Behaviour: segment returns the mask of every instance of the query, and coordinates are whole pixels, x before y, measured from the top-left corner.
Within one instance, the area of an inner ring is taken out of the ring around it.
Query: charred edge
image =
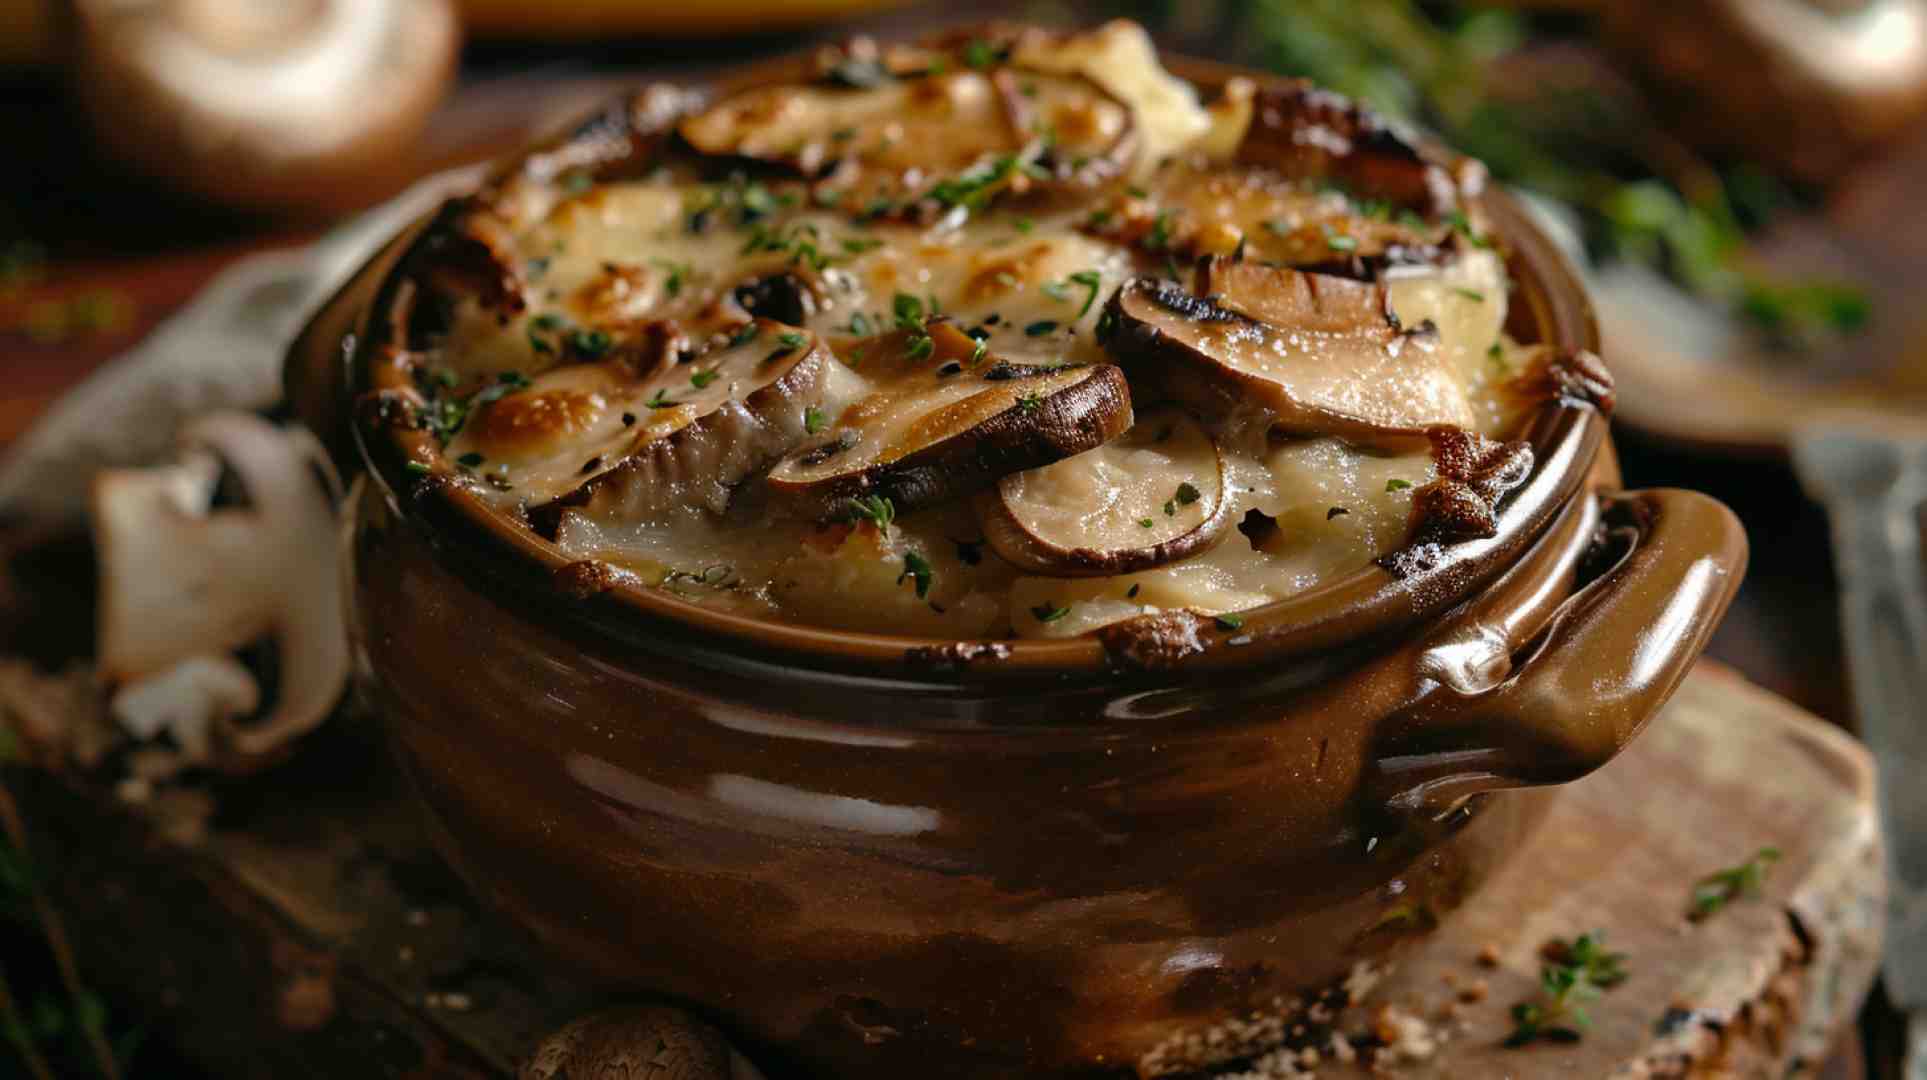
[[[1366,283],[1382,282],[1385,273],[1401,269],[1441,268],[1449,257],[1445,247],[1433,244],[1391,244],[1381,252],[1369,255],[1355,255],[1348,258],[1292,266],[1305,273],[1344,278]]]
[[[1215,298],[1197,296],[1182,286],[1166,281],[1140,278],[1125,287],[1144,294],[1148,300],[1169,311],[1194,322],[1239,322],[1242,317],[1218,304]],[[1123,293],[1121,289],[1116,299],[1121,300]]]
[[[526,285],[516,264],[497,240],[493,214],[479,195],[447,201],[426,230],[421,241],[407,256],[407,273],[434,294],[467,296],[501,316],[514,316],[526,309]]]
[[[1499,511],[1504,498],[1528,479],[1535,459],[1530,445],[1522,441],[1500,443],[1473,432],[1445,424],[1427,429],[1438,478],[1414,491],[1411,538],[1405,547],[1378,560],[1378,565],[1402,579],[1430,569],[1443,560],[1448,545],[1497,536]]]
[[[1097,631],[1097,636],[1113,665],[1145,671],[1168,670],[1174,668],[1187,657],[1202,653],[1205,649],[1203,635],[1211,621],[1193,612],[1180,610],[1143,615],[1106,625]]]
[[[939,645],[911,647],[905,651],[905,661],[911,665],[938,670],[956,670],[980,661],[998,662],[1007,659],[1012,651],[1009,645],[999,642],[960,642]]]
[[[675,125],[703,103],[704,95],[684,87],[659,82],[612,101],[551,144],[530,154],[491,184],[490,195],[499,194],[503,182],[518,175],[537,182],[549,182],[573,170],[584,170],[599,181],[639,177],[652,167],[666,141],[674,134]]]
[[[619,587],[640,586],[642,580],[634,573],[597,560],[582,560],[559,567],[552,575],[552,583],[559,592],[573,600],[582,601]]]
[[[1272,85],[1261,91],[1255,104],[1254,124],[1239,155],[1246,159],[1281,155],[1292,159],[1295,167],[1308,173],[1322,171],[1360,189],[1436,215],[1450,211],[1458,203],[1458,187],[1445,167],[1429,158],[1416,141],[1370,109],[1341,95],[1299,79],[1283,86]]]
[[[1582,349],[1562,353],[1545,364],[1543,376],[1546,390],[1550,396],[1566,404],[1591,407],[1609,416],[1615,406],[1615,383],[1612,375],[1598,356],[1591,351]]]

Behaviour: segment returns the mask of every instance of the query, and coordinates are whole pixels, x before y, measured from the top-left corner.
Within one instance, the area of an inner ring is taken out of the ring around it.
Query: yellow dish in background
[[[645,33],[681,33],[696,34],[798,26],[901,5],[904,0],[579,0],[553,5],[532,5],[523,0],[458,0],[466,29],[477,37],[575,38]]]

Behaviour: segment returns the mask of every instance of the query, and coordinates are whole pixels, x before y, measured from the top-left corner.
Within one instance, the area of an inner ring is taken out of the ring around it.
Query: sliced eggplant
[[[1076,75],[946,66],[943,71],[901,78],[879,68],[877,80],[858,87],[825,83],[760,87],[731,97],[681,122],[682,136],[697,150],[707,155],[743,157],[789,168],[819,181],[813,201],[869,214],[898,213],[927,198],[935,206],[981,206],[999,193],[1021,194],[1038,189],[1090,190],[1122,174],[1137,145],[1132,110],[1089,79]]]
[[[509,497],[533,506],[564,498],[569,504],[593,503],[608,520],[634,520],[676,505],[721,509],[731,488],[808,438],[809,410],[825,410],[837,372],[836,361],[813,333],[761,319],[745,328],[728,344],[683,363],[665,365],[640,374],[618,360],[558,367],[507,393],[485,391],[445,453]]]
[[[1200,266],[1198,292],[1167,280],[1140,278],[1124,284],[1112,298],[1099,325],[1100,337],[1121,363],[1177,400],[1213,417],[1226,418],[1255,406],[1264,410],[1272,430],[1291,435],[1334,435],[1358,441],[1414,437],[1436,423],[1470,427],[1473,417],[1462,387],[1430,328],[1402,329],[1389,309],[1384,286],[1237,260],[1212,259]]]
[[[854,499],[876,494],[891,499],[899,510],[929,505],[980,490],[1007,474],[1038,467],[1089,450],[1125,432],[1132,423],[1130,394],[1122,371],[1111,365],[1070,367],[1015,364],[992,355],[977,341],[945,322],[933,320],[920,330],[873,339],[862,348],[861,370],[874,379],[870,392],[841,411],[818,441],[787,456],[767,476],[771,495],[807,515],[829,518],[848,513]]]
[[[1437,219],[1460,207],[1461,184],[1446,165],[1429,157],[1416,141],[1361,104],[1303,81],[1261,88],[1254,103],[1252,122],[1236,154],[1240,162],[1267,166],[1295,179],[1336,182],[1355,196],[1387,201],[1398,207]]]
[[[1140,415],[1130,431],[1114,441],[1047,466],[1007,476],[975,500],[984,537],[1003,559],[1028,572],[1057,577],[1110,576],[1150,569],[1204,551],[1224,536],[1231,515],[1226,462],[1212,437],[1184,411],[1165,406]]]

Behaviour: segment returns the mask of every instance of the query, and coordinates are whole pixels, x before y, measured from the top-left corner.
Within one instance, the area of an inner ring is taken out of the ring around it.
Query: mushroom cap
[[[719,1031],[677,1009],[651,1006],[627,1006],[608,1009],[576,1019],[543,1040],[520,1071],[518,1080],[587,1080],[605,1078],[647,1077],[653,1080],[762,1080],[762,1074],[728,1044]]]
[[[77,92],[99,143],[124,162],[192,194],[237,206],[311,212],[359,207],[403,185],[421,164],[396,148],[411,146],[452,79],[460,33],[450,0],[321,0],[311,4],[267,5],[229,0],[168,0],[137,4],[88,1],[76,5],[79,47],[76,59]]]

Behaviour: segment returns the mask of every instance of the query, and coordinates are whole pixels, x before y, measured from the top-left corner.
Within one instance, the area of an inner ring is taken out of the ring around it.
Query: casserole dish
[[[1187,61],[1170,66],[1242,124],[1312,123],[1284,143],[1373,191],[1446,177],[1450,206],[1410,220],[1440,250],[1420,275],[1504,264],[1503,391],[1517,406],[1489,437],[1405,422],[1440,399],[1336,398],[1289,379],[1268,385],[1261,454],[1332,446],[1351,494],[1301,528],[1321,544],[1389,505],[1412,516],[1388,550],[1358,548],[1315,574],[1268,530],[1297,512],[1248,482],[1162,485],[1137,526],[1159,542],[1051,546],[1023,491],[1132,438],[1131,403],[1117,404],[1104,357],[1124,357],[1137,417],[1204,414],[1223,476],[1245,383],[1208,369],[1197,382],[1155,381],[1173,339],[1208,358],[1223,327],[1268,343],[1271,323],[1239,311],[1239,274],[1302,285],[1291,262],[1211,252],[1214,236],[1176,214],[1142,213],[1124,270],[1041,279],[1091,290],[1038,289],[1021,303],[1063,303],[1067,327],[989,315],[948,293],[878,334],[836,336],[822,307],[776,323],[754,309],[636,375],[653,408],[695,401],[741,339],[781,345],[757,361],[797,378],[820,344],[867,381],[884,345],[949,376],[1043,388],[981,409],[895,457],[869,454],[856,406],[811,403],[783,453],[730,477],[721,501],[677,510],[757,535],[701,532],[700,543],[743,555],[723,575],[684,561],[685,538],[616,529],[635,502],[662,492],[663,448],[763,399],[737,392],[560,476],[539,453],[497,466],[493,411],[502,401],[565,400],[553,384],[650,335],[542,326],[527,259],[550,275],[592,231],[530,257],[527,230],[587,205],[605,232],[626,226],[611,192],[656,182],[662,152],[707,139],[718,110],[754,116],[758,89],[854,81],[852,92],[1024,68],[1025,55],[1095,55],[1088,100],[1157,138],[1145,102],[1185,84],[1116,76],[1153,62],[1141,30],[1116,24],[1070,38],[994,27],[895,52],[862,45],[758,68],[703,93],[653,86],[504,169],[486,189],[396,239],[308,328],[289,359],[290,398],[366,480],[355,508],[352,587],[359,680],[415,781],[442,849],[477,890],[582,974],[698,1007],[781,1074],[842,1077],[1175,1074],[1246,1058],[1362,991],[1403,942],[1430,931],[1518,846],[1554,785],[1598,769],[1632,738],[1678,684],[1729,601],[1745,562],[1744,535],[1723,506],[1686,491],[1621,491],[1606,436],[1612,392],[1584,294],[1549,242],[1467,162],[1416,144],[1331,95]],[[1062,154],[942,174],[976,186],[899,200],[832,269],[873,284],[874,262],[988,225],[1053,244],[1062,213],[1094,230],[1093,199],[1182,199],[1190,189]],[[1318,317],[1365,288],[1397,335],[1384,349],[1451,347],[1438,325],[1401,327],[1365,224],[1313,224],[1340,259],[1311,282]],[[785,191],[811,141],[772,143],[733,127],[728,167],[771,179],[764,195],[679,201],[671,219],[690,236]],[[880,546],[891,572],[810,579],[795,561],[756,565],[758,545],[792,530],[835,553],[860,540]],[[924,520],[955,530],[946,505],[986,526],[978,564],[920,547]],[[497,329],[549,366],[508,381],[481,360]],[[714,271],[665,258],[646,288],[663,304]],[[822,209],[847,216],[869,176],[815,163],[803,173],[843,178]],[[1174,253],[1162,278],[1143,272],[1146,237],[1197,262],[1194,294]],[[1163,596],[1217,562],[1193,602],[1115,606],[1115,597]],[[731,250],[757,255],[774,226],[745,214],[729,233]],[[877,619],[922,627],[978,618],[972,634],[893,633]],[[824,490],[812,469],[847,451],[862,462]],[[1000,559],[1029,573],[960,591]],[[467,394],[457,429],[437,418],[448,393]],[[1027,198],[1038,220],[1020,228],[1002,200]],[[813,262],[778,231],[789,274]],[[1284,228],[1245,238],[1253,249],[1301,235]],[[1390,179],[1372,172],[1381,148],[1404,162]],[[719,293],[753,309],[775,290]],[[974,453],[936,454],[967,427]],[[999,543],[990,523],[1014,520],[1028,531]],[[973,195],[1024,172],[1036,186]],[[1040,339],[1074,359],[1035,364]],[[755,500],[780,496],[803,508],[764,512]],[[589,286],[612,273],[598,248]]]

